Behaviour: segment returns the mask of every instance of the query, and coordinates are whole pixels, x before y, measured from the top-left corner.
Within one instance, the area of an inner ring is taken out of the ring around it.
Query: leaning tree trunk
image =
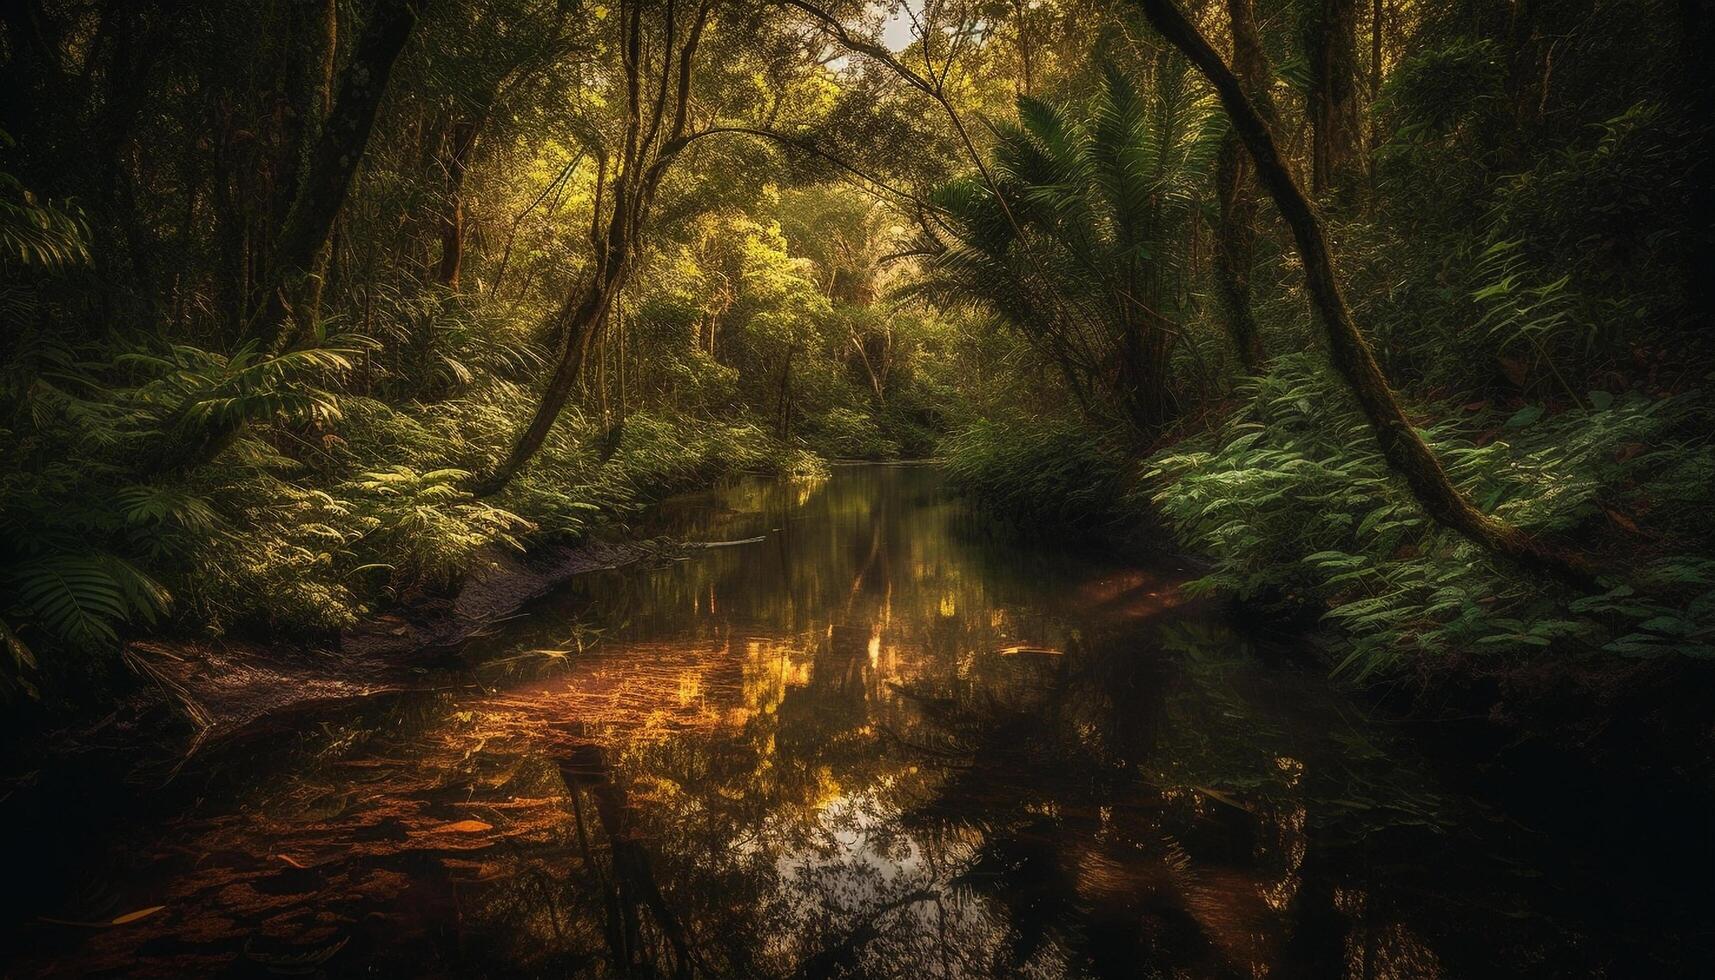
[[[332,108],[309,157],[299,193],[293,201],[274,246],[271,282],[253,328],[256,336],[271,350],[283,347],[316,318],[309,301],[320,254],[328,241],[367,145],[393,67],[415,27],[419,12],[430,0],[377,0],[359,37],[351,62],[341,75]]]
[[[1265,354],[1252,306],[1250,282],[1257,238],[1258,203],[1250,163],[1235,129],[1224,137],[1217,159],[1216,179],[1219,210],[1216,227],[1215,266],[1217,285],[1227,312],[1229,330],[1243,368],[1249,374],[1259,373]],[[1268,125],[1276,125],[1269,89],[1269,65],[1256,29],[1252,0],[1227,0],[1233,43],[1233,71]]]
[[[1268,127],[1232,72],[1171,0],[1136,0],[1159,32],[1192,61],[1216,89],[1230,120],[1251,154],[1261,180],[1293,232],[1305,272],[1308,291],[1326,329],[1331,360],[1356,397],[1389,466],[1403,477],[1417,502],[1436,522],[1461,534],[1493,554],[1584,588],[1594,583],[1593,569],[1583,557],[1560,550],[1521,530],[1482,513],[1452,483],[1444,469],[1405,416],[1345,301],[1320,217],[1283,160]]]
[[[697,50],[713,6],[713,0],[700,0],[685,41],[673,52],[676,27],[671,3],[667,8],[659,83],[645,110],[642,68],[644,64],[640,3],[620,3],[627,118],[620,163],[612,185],[611,215],[604,234],[596,234],[601,227],[602,187],[598,179],[592,222],[594,270],[585,288],[569,295],[556,317],[555,331],[564,335],[561,357],[533,417],[501,464],[472,481],[472,492],[483,497],[503,489],[538,452],[575,388],[614,303],[627,281],[660,180],[693,138],[684,135],[689,118],[692,72]],[[676,81],[669,93],[669,70],[676,72]]]
[[[552,332],[564,337],[562,355],[529,423],[516,440],[506,458],[496,468],[480,477],[470,488],[476,496],[487,496],[503,489],[540,450],[563,408],[576,388],[595,342],[601,331],[615,298],[624,284],[628,262],[623,253],[609,258],[615,263],[580,292],[569,295],[556,317]]]

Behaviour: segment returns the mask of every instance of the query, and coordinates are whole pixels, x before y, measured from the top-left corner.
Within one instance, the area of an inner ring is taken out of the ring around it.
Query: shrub
[[[1123,454],[1097,431],[1075,421],[1059,418],[980,420],[946,438],[941,448],[950,482],[985,511],[1025,531],[1111,532],[1119,528],[1124,518],[1140,515],[1125,499],[1126,470]]]
[[[531,467],[496,499],[475,499],[465,487],[472,473],[496,464],[535,402],[532,390],[503,378],[512,359],[494,344],[486,354],[455,343],[448,325],[441,354],[416,361],[411,371],[450,372],[425,387],[399,378],[398,390],[428,392],[427,400],[384,401],[352,392],[359,368],[367,341],[349,335],[273,357],[246,348],[230,358],[178,343],[118,354],[43,347],[5,380],[15,428],[0,430],[11,466],[0,477],[0,640],[7,652],[0,684],[33,689],[39,673],[66,675],[113,663],[125,633],[171,622],[179,628],[218,633],[253,625],[288,634],[348,627],[383,599],[449,586],[496,548],[522,549],[530,540],[580,538],[597,521],[618,519],[649,499],[742,469],[814,475],[820,462],[753,425],[644,411],[611,428],[568,409]]]
[[[1404,656],[1472,648],[1501,652],[1549,645],[1634,655],[1673,652],[1696,656],[1715,656],[1715,562],[1700,557],[1708,542],[1682,539],[1611,582],[1605,596],[1578,598],[1494,564],[1476,546],[1432,523],[1383,463],[1362,417],[1342,386],[1314,357],[1280,358],[1266,376],[1245,383],[1245,403],[1208,436],[1194,438],[1149,460],[1145,492],[1180,536],[1215,560],[1212,572],[1192,585],[1266,603],[1310,605],[1350,643],[1340,668],[1364,675],[1395,665]],[[1569,535],[1610,523],[1637,526],[1632,515],[1653,507],[1675,512],[1690,526],[1706,528],[1709,504],[1698,487],[1715,472],[1715,453],[1708,441],[1709,411],[1684,398],[1659,400],[1597,392],[1587,397],[1591,407],[1548,416],[1535,404],[1507,413],[1485,411],[1422,430],[1456,483],[1483,508],[1538,533]],[[1438,405],[1437,417],[1459,418],[1458,410]]]
[[[900,444],[885,435],[875,415],[863,410],[836,406],[814,421],[814,442],[831,456],[848,459],[882,459],[896,457],[900,454]]]

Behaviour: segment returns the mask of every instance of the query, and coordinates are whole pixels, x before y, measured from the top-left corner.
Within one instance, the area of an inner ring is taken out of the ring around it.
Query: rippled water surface
[[[1459,772],[1425,733],[1377,717],[1283,647],[1256,648],[1211,608],[1187,601],[1174,560],[1132,566],[999,542],[959,509],[932,467],[851,467],[814,486],[753,481],[660,507],[650,530],[700,542],[762,539],[694,552],[688,560],[586,576],[424,674],[424,689],[316,707],[199,754],[167,784],[87,792],[64,820],[17,829],[9,972],[31,974],[862,977],[1399,977],[1693,975],[1708,951],[1706,849],[1676,840],[1697,817],[1664,812],[1665,849],[1626,817],[1637,808],[1544,778],[1524,793],[1507,773]],[[1501,798],[1552,801],[1523,811],[1494,802]]]

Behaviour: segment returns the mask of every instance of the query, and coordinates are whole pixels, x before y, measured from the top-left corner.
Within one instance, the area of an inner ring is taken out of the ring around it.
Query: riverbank
[[[578,545],[550,545],[525,554],[497,551],[445,596],[425,596],[393,606],[326,639],[237,637],[204,639],[164,636],[129,641],[122,654],[136,681],[102,699],[101,708],[63,711],[48,725],[12,725],[3,798],[46,766],[95,751],[129,760],[121,768],[169,774],[200,750],[276,717],[301,712],[318,704],[436,689],[447,684],[446,670],[457,670],[456,647],[498,626],[525,606],[577,575],[681,556],[688,550],[680,541],[588,541]]]
[[[414,597],[327,638],[152,639],[128,644],[126,661],[143,682],[109,710],[21,741],[32,757],[67,757],[96,749],[123,752],[157,772],[170,772],[177,758],[277,717],[296,717],[354,699],[429,693],[468,683],[470,663],[458,650],[506,631],[518,612],[564,588],[577,576],[688,559],[700,543],[684,536],[631,539],[617,524],[577,544],[545,543],[525,552],[490,549],[453,588]],[[1649,758],[1652,771],[1673,773],[1700,794],[1715,786],[1715,732],[1701,710],[1715,694],[1715,673],[1690,660],[1629,661],[1540,655],[1521,662],[1471,654],[1417,662],[1415,673],[1336,679],[1394,718],[1421,730],[1427,742],[1444,745],[1443,754],[1480,760],[1476,770],[1512,772],[1546,766],[1591,785],[1635,775],[1637,758]],[[1322,673],[1337,663],[1345,637],[1314,617],[1280,615],[1301,606],[1225,603],[1195,585],[1210,568],[1180,558],[1181,581],[1152,577],[1127,585],[1091,608],[1106,616],[1121,608],[1150,616],[1182,604],[1187,591],[1259,639],[1261,648]],[[1156,565],[1169,556],[1132,542],[1100,551],[1112,560],[1144,559]],[[764,524],[723,525],[722,532],[782,539],[787,527]],[[965,531],[1006,548],[1013,533],[978,522]],[[836,472],[864,473],[897,464],[837,464]],[[697,508],[707,493],[691,493],[682,504],[658,501],[656,506]],[[667,522],[681,533],[697,526]]]
[[[1579,594],[1506,568],[1427,519],[1370,447],[1362,421],[1322,368],[1296,357],[1251,383],[1223,416],[1140,462],[1084,423],[1050,418],[978,423],[950,439],[948,470],[955,485],[996,522],[1050,540],[1083,539],[1125,554],[1183,550],[1200,566],[1187,590],[1229,603],[1236,620],[1401,716],[1460,731],[1458,742],[1477,754],[1514,751],[1620,769],[1644,756],[1714,787],[1715,730],[1703,721],[1715,688],[1715,659],[1711,659],[1715,579],[1707,535],[1715,520],[1703,475],[1715,469],[1710,406],[1694,395],[1608,397],[1597,407],[1525,412],[1491,405],[1446,406],[1447,422],[1425,431],[1438,453],[1460,462],[1454,473],[1465,490],[1538,533],[1577,542],[1607,570],[1598,594]]]
[[[273,643],[240,639],[223,642],[184,640],[140,640],[127,645],[126,661],[195,726],[193,744],[231,734],[272,713],[295,709],[306,703],[409,690],[423,684],[423,675],[454,660],[458,645],[491,630],[531,602],[580,574],[684,554],[686,546],[675,541],[588,541],[575,545],[548,545],[522,554],[493,550],[444,597],[426,597],[391,607],[340,632],[332,643]]]
[[[715,485],[755,470],[790,479],[821,479],[826,465],[809,453],[780,446],[749,426],[700,425],[641,417],[634,419],[605,460],[588,458],[586,426],[571,426],[545,450],[536,470],[500,499],[480,502],[453,488],[460,471],[421,472],[379,490],[393,499],[386,518],[361,516],[362,535],[345,531],[345,544],[304,567],[289,588],[264,598],[263,585],[293,567],[288,554],[245,573],[245,599],[257,610],[232,620],[208,619],[197,605],[182,602],[175,616],[127,628],[111,657],[48,660],[40,697],[16,697],[7,718],[8,781],[26,780],[50,759],[74,757],[95,749],[118,752],[152,768],[267,717],[312,703],[420,688],[431,670],[448,666],[454,649],[576,575],[642,561],[676,559],[704,542],[638,537],[629,524],[638,513],[672,495]],[[209,587],[240,581],[231,566],[213,576],[221,557],[211,553],[188,582],[205,598]],[[269,523],[246,531],[263,544],[288,530]],[[303,489],[276,483],[272,494],[314,493],[307,481]],[[194,540],[202,548],[218,544],[225,536],[201,535]],[[305,595],[327,600],[306,610],[296,604]],[[314,535],[315,524],[288,532]],[[550,491],[542,481],[562,481]]]

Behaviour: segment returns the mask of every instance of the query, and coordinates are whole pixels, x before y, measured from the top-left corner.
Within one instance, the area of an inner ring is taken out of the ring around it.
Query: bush
[[[8,652],[0,683],[29,688],[40,671],[64,677],[114,661],[125,633],[165,624],[214,634],[256,625],[288,633],[323,632],[348,627],[382,600],[449,587],[496,548],[523,549],[530,540],[579,538],[597,521],[620,518],[649,499],[744,469],[813,476],[820,461],[751,424],[645,412],[609,429],[569,408],[527,470],[495,499],[477,499],[465,488],[472,473],[494,466],[534,407],[534,391],[502,378],[511,357],[451,344],[461,331],[444,325],[442,355],[420,358],[410,370],[440,373],[457,352],[460,368],[425,387],[397,377],[388,384],[434,397],[390,403],[353,392],[366,346],[362,338],[341,337],[275,357],[247,350],[229,358],[185,345],[161,345],[124,354],[43,348],[7,382],[15,429],[0,429],[11,465],[0,477],[0,640]]]
[[[813,439],[817,446],[835,458],[876,460],[898,457],[900,453],[900,444],[884,435],[881,426],[875,416],[868,412],[846,407],[834,407],[813,422],[814,428]]]
[[[1268,604],[1311,606],[1340,631],[1349,645],[1341,666],[1361,676],[1395,665],[1412,654],[1474,649],[1500,653],[1550,645],[1640,656],[1673,652],[1695,656],[1715,656],[1715,562],[1703,557],[1710,542],[1684,536],[1653,552],[1629,575],[1615,577],[1602,597],[1575,597],[1501,567],[1468,541],[1433,524],[1384,464],[1366,424],[1341,383],[1308,354],[1279,359],[1266,376],[1246,382],[1243,404],[1213,434],[1190,440],[1149,460],[1147,495],[1183,540],[1214,558],[1214,571],[1192,585]],[[1661,511],[1661,528],[1708,534],[1707,481],[1715,477],[1715,453],[1708,440],[1711,412],[1686,398],[1658,400],[1593,391],[1589,408],[1546,417],[1540,405],[1509,412],[1485,411],[1427,427],[1422,433],[1460,488],[1487,511],[1540,534],[1577,535],[1586,547],[1605,524],[1630,537],[1648,534],[1636,525],[1646,511]],[[1437,417],[1458,418],[1458,409],[1436,406]]]
[[[1026,532],[1112,533],[1143,515],[1125,496],[1126,470],[1123,454],[1097,431],[1072,420],[1052,418],[1033,419],[979,420],[944,439],[941,448],[950,483],[986,512]]]

